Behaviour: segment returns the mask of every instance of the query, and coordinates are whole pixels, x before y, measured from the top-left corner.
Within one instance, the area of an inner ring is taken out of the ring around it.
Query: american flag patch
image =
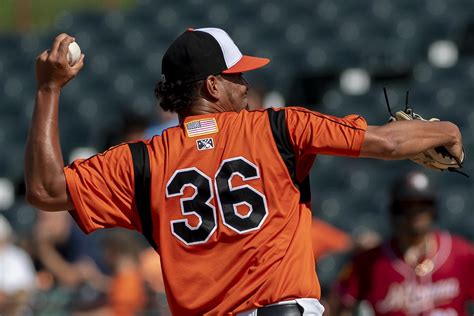
[[[215,118],[211,118],[207,119],[204,119],[192,121],[185,124],[186,132],[188,137],[193,137],[210,134],[217,133],[218,131],[218,127]]]

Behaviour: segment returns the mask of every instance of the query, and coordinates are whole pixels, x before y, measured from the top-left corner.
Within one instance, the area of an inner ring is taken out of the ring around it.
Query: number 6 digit
[[[215,178],[216,189],[218,192],[218,201],[224,224],[238,233],[245,233],[254,230],[259,229],[264,221],[268,213],[266,197],[255,189],[248,185],[244,185],[233,188],[231,183],[234,176],[238,175],[245,181],[261,178],[257,167],[243,157],[235,158],[224,160]],[[245,215],[241,215],[238,211],[236,207],[243,204],[249,208],[249,212]]]

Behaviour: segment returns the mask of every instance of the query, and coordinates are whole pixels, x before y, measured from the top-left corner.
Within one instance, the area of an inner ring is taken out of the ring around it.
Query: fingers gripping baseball
[[[52,55],[56,55],[58,52],[59,47],[61,43],[61,41],[69,37],[71,37],[65,33],[61,33],[54,39],[51,50],[50,51]]]
[[[74,38],[64,33],[62,33],[56,37],[50,50],[45,51],[39,55],[36,61],[36,75],[38,87],[58,88],[59,89],[68,83],[71,79],[75,77],[82,68],[84,64],[84,55],[82,54],[78,62],[76,62],[73,66],[69,66],[67,57],[69,44],[75,41]]]

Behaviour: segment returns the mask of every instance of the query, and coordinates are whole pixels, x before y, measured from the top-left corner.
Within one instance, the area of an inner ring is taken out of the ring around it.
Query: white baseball
[[[67,57],[69,65],[72,66],[80,59],[81,54],[81,50],[79,46],[76,42],[73,42],[69,44]]]

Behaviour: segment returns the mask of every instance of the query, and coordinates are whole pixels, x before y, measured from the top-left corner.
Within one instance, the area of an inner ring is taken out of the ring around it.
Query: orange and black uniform
[[[367,125],[361,116],[338,118],[295,107],[282,109],[217,113],[189,117],[179,126],[168,129],[161,135],[146,141],[120,145],[86,160],[77,160],[65,169],[67,184],[76,209],[70,212],[86,233],[99,228],[119,226],[141,231],[160,254],[167,295],[172,312],[177,315],[230,314],[285,300],[300,298],[320,298],[320,289],[316,274],[311,242],[311,217],[308,173],[317,154],[359,156]],[[212,127],[205,129],[206,122]]]

